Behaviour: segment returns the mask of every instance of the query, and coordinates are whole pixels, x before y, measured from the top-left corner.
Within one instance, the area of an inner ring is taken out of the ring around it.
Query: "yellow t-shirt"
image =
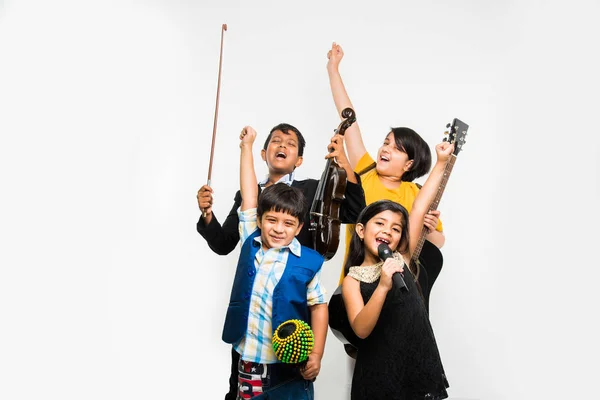
[[[378,200],[387,199],[399,203],[410,213],[414,201],[419,191],[418,186],[412,182],[401,182],[400,186],[394,189],[387,188],[381,181],[375,168],[361,175],[361,181],[365,196],[366,206]],[[350,241],[355,229],[355,224],[346,224],[346,248],[340,283],[343,278],[343,271],[349,249]],[[375,162],[368,153],[365,153],[356,166],[354,170],[358,173],[371,165]],[[441,232],[443,230],[441,221],[439,221],[436,230]]]

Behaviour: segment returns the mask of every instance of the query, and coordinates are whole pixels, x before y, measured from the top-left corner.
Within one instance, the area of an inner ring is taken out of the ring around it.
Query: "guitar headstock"
[[[455,147],[453,153],[456,157],[466,142],[466,137],[469,126],[467,124],[456,118],[455,118],[451,124],[447,124],[445,127],[449,129],[444,133],[449,137],[445,137],[443,141],[454,143]]]

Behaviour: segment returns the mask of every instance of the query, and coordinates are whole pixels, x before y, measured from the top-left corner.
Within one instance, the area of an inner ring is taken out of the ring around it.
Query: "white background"
[[[221,399],[227,387],[230,347],[219,340],[238,250],[225,258],[213,254],[194,228],[199,214],[195,192],[206,181],[214,112],[221,24],[227,22],[220,110],[213,177],[216,216],[224,220],[238,185],[238,133],[245,124],[257,128],[261,144],[272,126],[285,121],[300,128],[308,143],[300,177],[319,177],[326,145],[339,121],[328,88],[325,56],[333,40],[341,43],[346,53],[341,70],[357,112],[368,150],[374,154],[391,126],[408,126],[419,132],[432,147],[443,137],[444,125],[456,116],[470,124],[468,143],[458,159],[440,207],[447,237],[444,268],[431,298],[431,317],[454,399],[562,399],[594,396],[597,392],[598,352],[598,255],[599,152],[596,144],[600,61],[598,51],[600,4],[596,1],[395,1],[72,1],[0,1],[0,399]],[[345,399],[349,377],[341,345],[330,335],[316,389],[317,399]],[[324,266],[324,278],[330,294],[335,288],[342,258],[340,254]],[[267,169],[257,160],[257,170],[262,177]]]

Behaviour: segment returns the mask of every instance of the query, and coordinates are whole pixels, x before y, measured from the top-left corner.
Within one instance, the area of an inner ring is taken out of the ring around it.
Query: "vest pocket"
[[[315,274],[313,270],[299,266],[296,266],[293,271],[295,273],[312,278]]]

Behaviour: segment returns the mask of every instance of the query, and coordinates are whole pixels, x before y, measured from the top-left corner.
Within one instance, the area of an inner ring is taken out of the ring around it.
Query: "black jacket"
[[[196,226],[198,233],[204,237],[210,247],[216,254],[223,255],[229,254],[236,246],[239,241],[239,233],[238,229],[239,221],[237,211],[241,204],[241,194],[238,190],[234,199],[234,204],[225,222],[221,225],[214,214],[209,224],[205,224],[201,216]],[[360,177],[357,175],[358,184],[347,182],[345,194],[345,198],[341,205],[340,212],[340,218],[343,223],[355,223],[359,214],[366,206],[363,189],[360,183]],[[304,224],[301,231],[296,237],[302,245],[312,248],[312,239],[309,231],[310,223],[310,210],[317,188],[319,181],[314,179],[308,179],[306,180],[294,180],[291,186],[302,190],[307,201],[307,212],[304,219]]]

